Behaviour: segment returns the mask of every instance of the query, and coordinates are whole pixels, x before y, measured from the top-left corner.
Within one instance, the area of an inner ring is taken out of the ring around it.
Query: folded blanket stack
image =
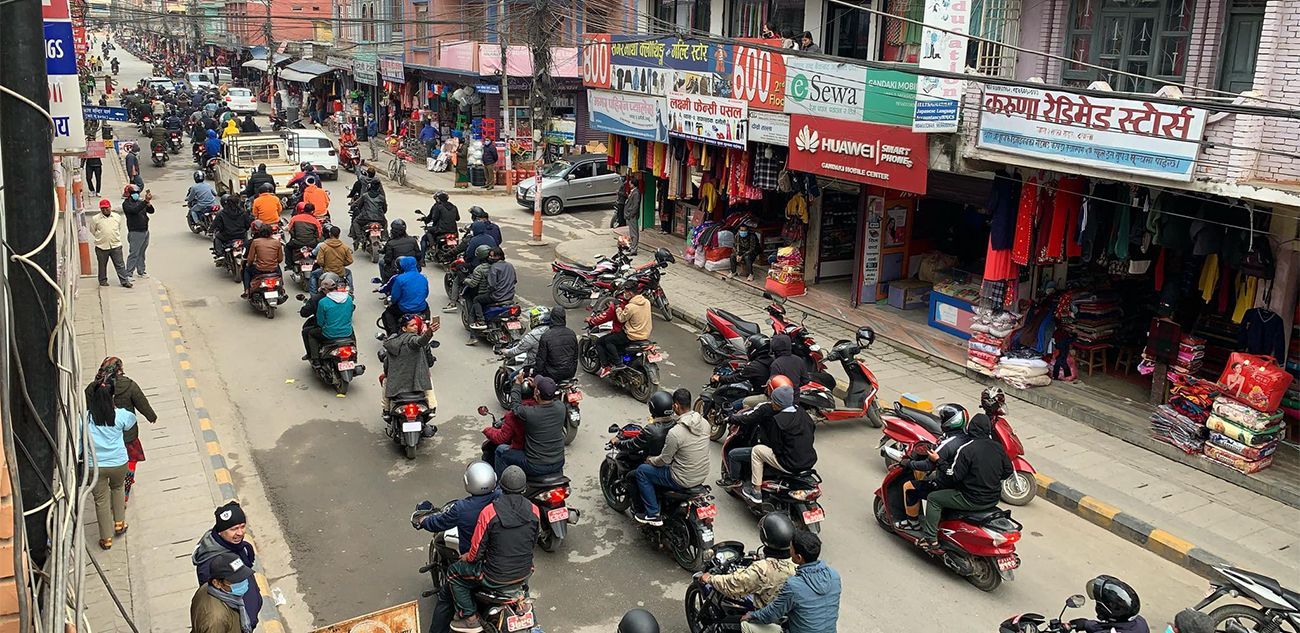
[[[1208,433],[1203,423],[1179,412],[1176,408],[1169,405],[1162,405],[1153,412],[1151,419],[1151,433],[1154,438],[1168,443],[1189,454],[1196,454],[1201,453]]]
[[[968,367],[984,375],[993,376],[1000,359],[1010,347],[1011,335],[1019,324],[1020,316],[1012,312],[976,307],[974,320],[971,326],[972,336],[968,341]]]
[[[1251,460],[1214,444],[1210,443],[1205,445],[1203,456],[1210,461],[1232,468],[1244,474],[1254,474],[1272,465],[1273,458],[1271,454],[1258,460]]]
[[[1210,433],[1204,447],[1204,454],[1207,459],[1227,466],[1246,474],[1255,473],[1269,466],[1286,424],[1281,410],[1268,413],[1258,411],[1225,395],[1219,395],[1214,401],[1205,424]]]
[[[1078,289],[1064,292],[1057,305],[1056,316],[1060,325],[1075,336],[1079,341],[1090,343],[1110,340],[1122,327],[1124,314],[1119,294],[1109,290],[1093,291]]]
[[[1049,385],[1051,381],[1049,374],[1049,363],[1040,359],[1027,359],[1004,356],[1000,360],[994,372],[994,376],[1002,379],[1015,388],[1024,389]]]
[[[1178,354],[1174,362],[1170,365],[1170,369],[1186,374],[1196,374],[1201,369],[1205,353],[1205,338],[1188,335],[1181,339]]]

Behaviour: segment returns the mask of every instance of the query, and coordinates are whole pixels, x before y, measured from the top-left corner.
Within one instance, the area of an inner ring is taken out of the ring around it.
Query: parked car
[[[326,133],[315,130],[293,130],[296,141],[290,140],[289,149],[289,156],[295,162],[310,162],[323,177],[332,180],[337,180],[339,171],[338,152],[333,140]]]
[[[545,166],[542,172],[542,210],[545,215],[554,216],[571,207],[614,204],[623,178],[609,168],[605,154],[583,154],[569,159],[556,161]],[[516,188],[516,199],[519,204],[530,209],[534,206],[535,179],[529,178],[521,182]]]
[[[228,88],[225,100],[231,111],[238,113],[257,113],[257,104],[251,90],[246,88]]]
[[[169,92],[175,89],[175,82],[171,79],[159,76],[158,76],[148,78],[147,83],[149,88],[156,91],[159,90]]]
[[[208,90],[216,87],[210,74],[199,72],[188,72],[185,77],[185,81],[189,86],[191,90]]]
[[[217,84],[224,84],[229,85],[232,81],[232,74],[230,69],[225,67],[204,67],[201,71],[213,78]]]

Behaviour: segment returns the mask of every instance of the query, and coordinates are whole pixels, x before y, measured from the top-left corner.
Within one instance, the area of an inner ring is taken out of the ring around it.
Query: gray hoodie
[[[707,480],[709,469],[709,424],[699,413],[691,411],[679,417],[677,423],[668,431],[662,451],[659,455],[651,457],[646,461],[657,466],[669,465],[673,481],[686,488],[702,485]]]

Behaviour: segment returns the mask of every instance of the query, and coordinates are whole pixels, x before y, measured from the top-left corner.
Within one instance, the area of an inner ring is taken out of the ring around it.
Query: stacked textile
[[[1074,289],[1062,293],[1057,305],[1056,316],[1061,327],[1075,336],[1079,341],[1089,343],[1107,341],[1121,330],[1124,315],[1120,296],[1115,292],[1107,290],[1093,291]]]
[[[1177,356],[1174,362],[1170,364],[1170,369],[1186,374],[1197,374],[1202,366],[1205,353],[1206,339],[1199,337],[1187,335],[1181,339]]]
[[[1051,381],[1049,374],[1050,369],[1047,362],[1038,358],[1032,359],[1018,358],[1003,356],[999,361],[994,373],[996,377],[1001,378],[1013,387],[1024,389],[1049,385]]]
[[[1197,454],[1202,452],[1207,432],[1203,423],[1199,422],[1180,412],[1175,407],[1168,405],[1160,405],[1150,417],[1152,437],[1170,444],[1189,454]]]
[[[1016,329],[1020,317],[1014,313],[981,307],[974,307],[975,318],[971,326],[972,336],[968,341],[968,354],[967,367],[987,376],[994,376],[1002,356],[1010,346],[1012,332]]]
[[[1207,458],[1247,474],[1258,472],[1271,465],[1273,453],[1276,449],[1285,426],[1281,411],[1265,412],[1258,411],[1225,395],[1215,398],[1211,412],[1206,421],[1206,426],[1210,432],[1204,453]]]

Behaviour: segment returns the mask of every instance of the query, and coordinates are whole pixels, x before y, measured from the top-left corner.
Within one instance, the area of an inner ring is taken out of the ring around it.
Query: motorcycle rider
[[[1140,614],[1140,597],[1132,587],[1120,579],[1107,575],[1100,575],[1089,581],[1085,588],[1087,596],[1094,601],[1097,619],[1076,618],[1069,622],[1069,630],[1090,633],[1149,633],[1149,625]]]
[[[157,125],[152,128],[150,135],[151,150],[161,150],[165,155],[168,151],[169,133],[162,125]]]
[[[252,114],[247,112],[244,117],[239,126],[241,133],[259,133],[261,132],[260,128],[253,119]]]
[[[648,610],[638,608],[627,611],[620,620],[616,633],[660,633],[660,627],[655,617]]]
[[[308,177],[316,174],[314,165],[311,162],[305,161],[299,164],[299,170],[291,179],[287,185],[291,188],[302,187]]]
[[[290,267],[296,265],[300,249],[306,247],[313,249],[319,244],[323,236],[323,230],[319,221],[314,214],[314,206],[310,203],[298,203],[295,213],[291,217],[286,227],[290,237],[288,244],[287,256]]]
[[[763,607],[745,614],[741,619],[741,633],[820,633],[835,631],[840,607],[841,581],[839,574],[820,559],[821,541],[817,535],[807,531],[794,531],[792,539],[792,561],[797,565],[795,574],[784,583],[770,603]]]
[[[535,357],[531,365],[534,375],[546,376],[560,384],[572,380],[576,375],[579,353],[576,333],[567,326],[565,309],[557,305],[550,309],[549,317],[550,327],[540,338]]]
[[[320,186],[320,181],[318,177],[314,175],[307,178],[300,198],[305,202],[311,203],[315,209],[314,215],[318,218],[324,218],[329,216],[329,210],[330,198],[329,193]]]
[[[663,525],[656,489],[681,490],[703,485],[707,478],[709,467],[709,424],[701,415],[691,409],[692,397],[690,391],[680,387],[671,396],[671,410],[678,420],[668,431],[661,451],[656,455],[647,457],[646,461],[636,468],[635,473],[644,512],[635,512],[634,517],[638,522],[651,525]]]
[[[186,202],[191,223],[196,226],[200,225],[202,216],[217,203],[216,193],[213,187],[205,181],[204,172],[196,170],[193,174],[194,184],[190,186],[186,194]]]
[[[503,238],[501,232],[500,227],[491,221],[488,213],[481,206],[471,206],[470,213],[472,222],[482,222],[486,224],[486,233],[492,236],[498,246],[503,244]]]
[[[327,272],[320,280],[320,294],[313,293],[300,309],[300,315],[305,319],[302,331],[305,354],[301,359],[307,361],[314,360],[319,357],[320,349],[324,342],[331,340],[349,339],[354,337],[353,318],[355,307],[352,297],[345,288],[340,288],[340,276]]]
[[[453,280],[453,285],[463,300],[472,302],[474,297],[478,294],[480,286],[485,282],[492,263],[488,261],[493,246],[480,245],[473,252],[476,263],[470,270],[469,274],[459,281]],[[471,331],[470,340],[474,342],[475,338]],[[447,307],[459,304],[455,302]],[[448,308],[443,308],[445,313]],[[466,257],[467,263],[470,259]]]
[[[252,279],[256,276],[270,274],[281,274],[280,264],[283,260],[283,243],[279,240],[271,237],[272,231],[270,226],[265,224],[258,225],[254,224],[254,239],[249,242],[245,256],[243,275],[244,291],[240,298],[247,298],[250,288]]]
[[[263,185],[270,185],[272,192],[277,187],[273,177],[267,172],[267,168],[265,164],[259,164],[246,183],[243,193],[244,197],[252,197],[262,190]]]
[[[387,223],[386,218],[387,205],[386,198],[379,180],[373,179],[368,181],[364,192],[359,195],[353,203],[351,208],[353,219],[350,236],[354,241],[354,249],[359,248],[361,240],[365,238],[367,225],[373,222],[380,224],[382,231]]]
[[[777,334],[771,338],[771,348],[773,356],[769,377],[780,374],[790,378],[796,390],[810,382],[810,376],[803,359],[792,354],[792,339],[787,334]]]
[[[1000,443],[992,438],[992,424],[987,415],[975,414],[967,423],[966,432],[971,439],[956,452],[950,465],[937,473],[936,488],[928,494],[922,529],[925,536],[916,543],[921,548],[931,550],[938,549],[937,528],[944,508],[974,512],[995,507],[1000,497],[1002,481],[1014,473],[1011,463]]]
[[[495,590],[506,590],[526,583],[534,570],[533,559],[534,548],[540,529],[540,514],[535,504],[523,495],[527,487],[526,474],[517,466],[510,466],[500,476],[500,495],[481,510],[470,540],[470,549],[448,568],[448,578],[458,617],[450,624],[453,631],[472,633],[482,630],[473,596],[474,590],[480,587]]]
[[[772,512],[763,516],[758,523],[759,533],[763,548],[763,557],[748,566],[730,574],[716,575],[705,573],[700,575],[700,581],[709,584],[727,598],[738,601],[752,595],[755,608],[761,608],[772,602],[788,578],[796,573],[796,565],[791,559],[791,546],[795,529],[788,515]]]
[[[650,302],[636,291],[636,282],[628,279],[620,288],[615,297],[614,318],[623,325],[622,331],[614,331],[602,337],[598,342],[597,349],[601,364],[601,368],[598,374],[601,378],[607,377],[615,367],[621,367],[623,351],[629,343],[649,340],[653,328]]]
[[[646,403],[650,414],[650,422],[642,426],[641,432],[631,438],[615,440],[615,444],[619,449],[648,456],[661,454],[664,450],[669,432],[677,422],[677,416],[674,409],[673,396],[666,391],[660,390],[652,394]],[[646,523],[646,514],[637,513],[633,516],[640,522]],[[643,495],[642,504],[646,501]],[[643,490],[639,485],[638,490]]]
[[[317,245],[313,252],[317,263],[317,268],[312,272],[309,283],[309,291],[314,292],[319,279],[324,272],[331,272],[346,280],[347,288],[354,289],[352,273],[347,267],[353,263],[353,254],[351,248],[340,239],[341,229],[337,226],[330,226],[328,234],[328,238]]]
[[[371,165],[362,170],[357,170],[357,177],[349,191],[348,197],[351,201],[357,198],[367,191],[372,181],[378,181],[375,168]]]
[[[204,142],[204,153],[203,164],[206,166],[209,161],[220,156],[223,146],[223,144],[216,131],[209,129],[206,133],[206,139]]]
[[[417,267],[421,267],[423,260],[417,238],[408,235],[405,221],[399,218],[392,221],[389,228],[389,238],[383,250],[384,254],[379,263],[380,277],[385,281],[393,275],[398,273],[397,260],[402,257],[407,256],[414,257],[417,261]]]
[[[526,436],[522,420],[508,409],[501,418],[499,423],[495,423],[486,427],[482,431],[486,439],[482,445],[482,454],[484,461],[495,463],[496,448],[503,445],[513,450],[524,451]],[[532,382],[525,380],[521,385],[521,404],[527,406],[536,405],[536,400]]]
[[[752,503],[761,503],[760,489],[765,465],[771,466],[783,472],[798,472],[810,469],[815,465],[817,457],[813,444],[813,423],[804,408],[795,406],[795,392],[788,378],[778,375],[768,380],[767,388],[771,402],[730,417],[728,423],[743,425],[757,424],[756,444],[752,447],[734,448],[728,452],[728,478],[718,482],[724,487],[733,487],[740,482],[739,477],[747,460],[751,468],[750,481],[741,488],[741,494]]]
[[[773,360],[770,342],[767,336],[760,334],[753,334],[746,338],[745,344],[748,361],[736,370],[726,375],[715,373],[711,378],[712,383],[720,385],[727,385],[742,382],[748,382],[755,387],[766,382],[771,376],[771,364]],[[766,402],[768,398],[763,394],[756,394],[747,397],[736,403],[737,408],[751,408]]]
[[[485,259],[490,249],[499,245],[497,241],[487,234],[488,224],[474,221],[470,226],[471,237],[458,245],[457,252],[463,255],[465,262],[465,270],[474,271]],[[442,310],[446,312],[455,312],[459,306],[459,299],[464,292],[464,288],[474,286],[466,283],[465,279],[453,279],[453,286],[448,305]],[[489,250],[482,250],[483,246],[487,246]]]
[[[449,201],[449,195],[443,191],[439,191],[434,194],[435,201],[425,218],[426,231],[422,238],[422,251],[426,253],[431,248],[436,248],[436,241],[448,234],[456,234],[458,230],[459,214],[457,207]]]
[[[401,317],[400,330],[389,336],[383,341],[381,357],[384,367],[382,404],[385,420],[388,416],[390,399],[405,393],[424,393],[429,407],[436,407],[437,401],[431,384],[429,355],[426,351],[432,344],[432,337],[439,327],[439,322],[427,322],[419,314],[406,314]],[[426,425],[423,432],[427,438],[433,435],[433,425]]]
[[[503,445],[496,449],[496,469],[501,472],[509,465],[519,465],[530,478],[562,472],[565,461],[566,410],[564,402],[556,399],[557,384],[546,376],[531,378],[520,375],[516,377],[508,398],[509,408],[523,423],[525,434],[524,450],[520,451]],[[531,381],[537,403],[529,406],[523,403],[524,381]]]
[[[515,299],[515,288],[517,284],[517,274],[512,264],[506,260],[501,248],[497,247],[490,250],[488,257],[488,269],[485,276],[478,286],[478,290],[470,305],[472,320],[471,329],[486,329],[485,312],[487,307],[504,306],[512,304]],[[470,345],[476,340],[472,337]]]
[[[253,199],[252,210],[254,217],[269,226],[279,223],[283,208],[280,198],[274,193],[274,187],[269,184],[261,184],[258,189],[258,196]]]
[[[536,306],[528,310],[529,330],[518,342],[513,345],[500,350],[498,354],[506,359],[522,354],[527,355],[522,369],[527,369],[535,364],[536,355],[541,337],[550,329],[550,309],[543,306]]]
[[[245,238],[253,221],[250,213],[246,212],[237,195],[226,194],[221,197],[221,208],[213,222],[212,230],[214,237],[213,248],[214,258],[221,259],[227,245],[236,240]]]
[[[500,497],[501,491],[497,486],[497,475],[491,466],[484,462],[474,461],[467,466],[463,478],[465,489],[469,496],[457,500],[444,509],[421,517],[419,515],[430,510],[433,505],[427,501],[420,503],[411,519],[413,528],[438,533],[436,540],[439,546],[443,544],[443,532],[453,528],[457,529],[459,554],[463,557],[468,553],[473,543],[472,535],[476,530],[479,518],[484,508]],[[438,633],[447,631],[454,616],[454,604],[450,587],[451,583],[445,583],[439,591],[429,632]]]
[[[386,332],[397,332],[402,315],[413,314],[422,315],[430,309],[427,303],[428,291],[428,280],[420,273],[415,257],[405,256],[398,259],[399,274],[393,276],[380,288],[380,292],[388,294],[388,305],[381,316]]]
[[[959,448],[970,440],[964,429],[969,417],[964,407],[955,403],[945,403],[935,411],[943,434],[938,443],[924,458],[914,459],[909,455],[899,461],[905,471],[932,473],[948,467]],[[938,486],[935,477],[929,476],[923,480],[897,478],[886,492],[891,515],[895,517],[903,517],[893,523],[896,529],[919,529],[920,502]]]

